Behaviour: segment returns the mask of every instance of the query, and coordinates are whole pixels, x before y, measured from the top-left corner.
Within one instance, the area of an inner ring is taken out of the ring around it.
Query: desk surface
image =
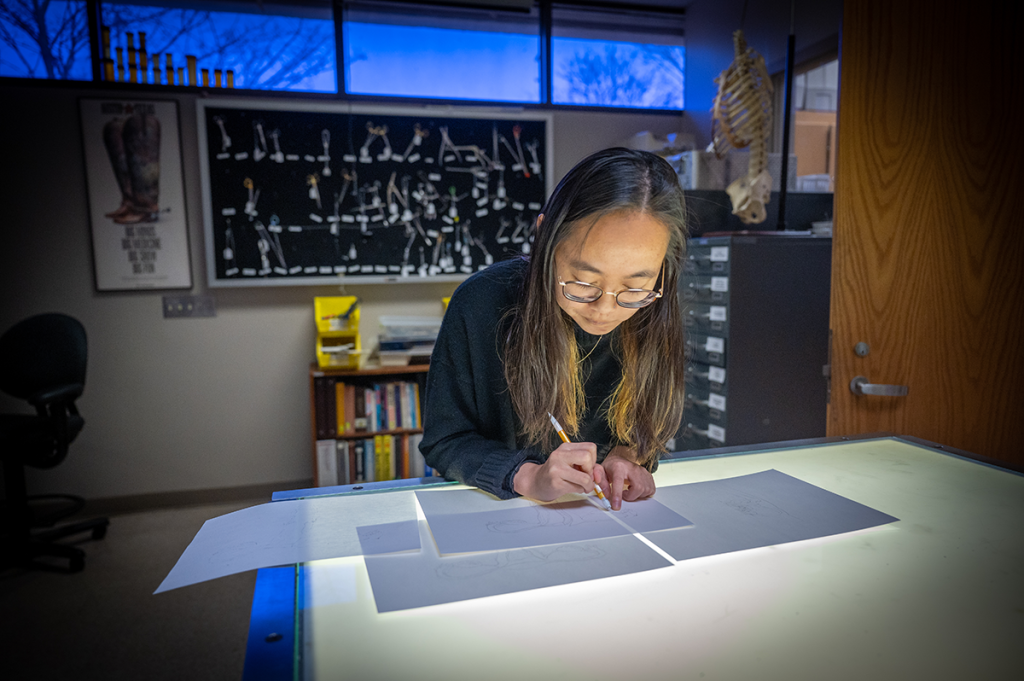
[[[663,462],[655,478],[660,486],[711,480],[775,469],[899,518],[900,522],[860,532],[683,561],[673,566],[641,573],[378,615],[362,556],[259,571],[244,678],[353,679],[553,678],[710,679],[910,679],[1017,678],[1024,661],[1024,476],[891,437],[797,448]],[[387,493],[412,494],[409,487]]]

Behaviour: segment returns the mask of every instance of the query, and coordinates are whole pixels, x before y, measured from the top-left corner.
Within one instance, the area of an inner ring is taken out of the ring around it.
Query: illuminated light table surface
[[[378,614],[362,556],[259,570],[243,679],[418,679],[586,679],[1024,679],[1024,475],[913,438],[874,436],[861,439],[808,440],[754,449],[704,450],[711,455],[664,460],[655,475],[659,487],[739,476],[774,469],[901,519],[897,522],[852,533],[692,559],[641,573]],[[402,494],[432,485],[403,482],[401,488],[381,490],[385,483],[280,493],[274,499],[324,493]]]

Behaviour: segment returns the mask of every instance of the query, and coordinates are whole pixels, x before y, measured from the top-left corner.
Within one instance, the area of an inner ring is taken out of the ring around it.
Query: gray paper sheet
[[[513,504],[490,497],[487,502],[472,490],[453,490],[442,493],[416,492],[435,541],[442,555],[541,546],[627,535],[632,533],[691,526],[690,521],[652,499],[624,504],[619,512],[609,512],[598,507],[587,498],[558,503],[540,504],[533,502]]]
[[[357,527],[357,533],[363,555],[377,555],[398,552],[420,550],[420,541],[417,521],[413,519],[399,522]]]
[[[677,560],[681,560],[849,532],[892,522],[899,519],[774,470],[769,470],[747,476],[659,488],[656,495],[663,505],[694,520],[694,527],[645,532],[643,536]],[[669,564],[663,558],[631,535],[523,549],[453,556],[439,556],[425,523],[420,524],[422,552],[369,557],[365,559],[379,613],[649,570]],[[456,496],[419,503],[424,511],[450,510],[440,515],[454,515],[460,505]],[[478,511],[487,506],[481,498],[468,506]],[[515,508],[529,508],[524,502]]]
[[[890,523],[899,519],[772,469],[754,474],[725,479],[658,488],[656,497],[666,506],[692,519],[695,526],[684,531],[667,530],[644,535],[676,560],[681,560],[844,533]]]
[[[667,566],[671,564],[632,535],[552,546],[455,556],[439,556],[426,523],[420,520],[421,552],[371,556],[364,558],[378,612],[387,612],[452,602],[633,573]]]

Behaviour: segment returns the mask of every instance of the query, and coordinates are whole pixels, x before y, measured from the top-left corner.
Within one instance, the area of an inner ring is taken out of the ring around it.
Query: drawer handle
[[[868,382],[868,379],[862,376],[857,376],[850,382],[850,389],[853,394],[858,395],[893,396],[906,396],[908,393],[908,386],[883,384],[873,384]]]

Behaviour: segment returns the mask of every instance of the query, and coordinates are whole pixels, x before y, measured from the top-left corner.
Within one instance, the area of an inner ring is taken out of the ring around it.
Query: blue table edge
[[[258,569],[253,599],[243,675],[243,681],[299,681],[302,675],[301,634],[302,618],[297,616],[303,595],[302,564]],[[819,447],[837,443],[889,439],[903,442],[1019,475],[1024,475],[1024,466],[983,456],[914,437],[882,432],[848,436],[814,438],[694,450],[671,453],[662,458],[661,464],[692,460],[761,453],[776,450]],[[272,494],[273,502],[325,496],[379,493],[408,487],[425,488],[459,484],[439,477],[428,477],[282,491]]]

